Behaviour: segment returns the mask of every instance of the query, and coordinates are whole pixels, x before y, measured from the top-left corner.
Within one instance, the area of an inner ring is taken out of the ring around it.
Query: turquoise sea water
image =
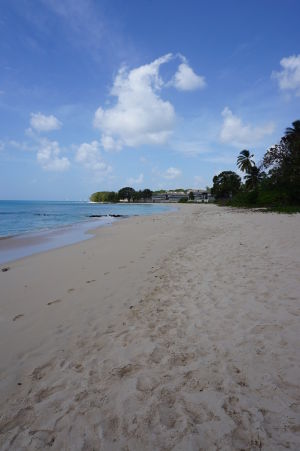
[[[28,201],[0,201],[0,239],[0,265],[35,253],[42,252],[88,239],[92,236],[88,231],[98,227],[108,225],[120,219],[109,215],[119,215],[125,217],[156,214],[171,210],[170,206],[151,204],[95,204],[86,202]],[[90,217],[95,215],[103,217]]]
[[[91,218],[90,215],[122,215],[127,216],[156,214],[168,210],[170,207],[154,204],[99,204],[84,202],[56,201],[0,201],[0,237],[4,237],[39,231],[51,230],[59,227],[71,225],[76,223],[92,221],[100,224],[107,223],[108,218]]]

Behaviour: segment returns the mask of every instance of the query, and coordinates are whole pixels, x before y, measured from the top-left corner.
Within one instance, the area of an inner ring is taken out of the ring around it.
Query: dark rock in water
[[[102,215],[98,215],[94,214],[96,215],[89,215],[88,217],[94,218],[109,217],[119,218],[120,217],[127,217],[124,215],[116,214]]]
[[[10,267],[4,267],[0,270],[3,272],[8,272],[6,271],[10,270]]]

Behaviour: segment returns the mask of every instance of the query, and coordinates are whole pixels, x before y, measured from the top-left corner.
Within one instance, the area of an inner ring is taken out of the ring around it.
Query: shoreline
[[[182,206],[176,211],[158,215],[133,217],[96,230],[92,239],[14,261],[6,273],[0,272],[1,294],[0,327],[0,448],[4,450],[37,449],[43,450],[50,446],[56,451],[63,449],[146,450],[221,449],[227,451],[235,449],[297,450],[300,445],[298,427],[300,420],[299,384],[300,260],[299,217],[229,209],[206,204]]]
[[[0,265],[7,264],[19,259],[43,252],[47,252],[51,250],[67,246],[89,239],[93,238],[93,231],[99,228],[113,225],[115,222],[132,217],[145,215],[132,215],[132,216],[112,214],[90,215],[88,219],[65,225],[61,225],[48,229],[43,229],[20,234],[0,237]],[[169,213],[172,209],[170,205],[170,211],[165,210],[160,213],[154,212],[152,215]]]
[[[13,235],[8,237],[3,237],[0,241],[0,265],[6,264],[36,254],[49,251],[74,244],[92,238],[92,233],[89,232],[99,228],[113,224],[116,220],[112,217],[111,220],[96,225],[96,220],[84,221],[65,226],[59,226],[55,228],[30,232],[17,235]]]

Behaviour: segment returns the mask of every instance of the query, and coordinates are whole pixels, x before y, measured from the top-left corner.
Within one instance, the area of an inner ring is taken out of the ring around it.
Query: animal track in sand
[[[43,444],[45,448],[52,447],[56,439],[54,431],[52,430],[42,429],[44,430],[37,430],[31,431],[29,432],[30,436],[34,436],[33,437],[30,442],[30,445],[31,449],[40,449],[41,443]]]
[[[109,270],[108,272],[105,272],[104,275],[106,275],[110,274]]]
[[[16,428],[22,428],[26,423],[30,421],[33,422],[35,418],[33,407],[29,406],[28,407],[22,408],[12,417],[8,418],[1,418],[0,425],[0,429],[2,434],[3,434]]]
[[[176,366],[185,366],[196,357],[194,353],[178,353],[176,354],[174,353],[169,360],[170,365],[171,367]]]
[[[118,269],[125,269],[127,267],[123,265],[124,266],[119,266]]]
[[[137,390],[141,391],[142,392],[151,392],[159,385],[160,381],[151,376],[145,375],[140,375],[137,379],[136,386]]]
[[[66,291],[69,293],[73,292],[74,291],[76,290],[74,288],[70,288]]]
[[[51,361],[50,361],[39,367],[36,367],[31,374],[31,378],[35,381],[40,380],[46,376],[48,372],[53,366]]]
[[[56,385],[58,386],[49,387],[42,389],[37,393],[35,394],[34,398],[35,402],[39,403],[46,399],[57,392],[64,388],[64,386],[62,385]]]
[[[156,346],[150,355],[150,359],[149,357],[150,362],[158,364],[159,363],[160,363],[163,358],[166,354],[166,352],[163,348],[159,347]]]
[[[84,369],[83,365],[80,363],[76,362],[72,362],[69,364],[69,368],[70,368],[77,372],[78,373],[82,373]]]
[[[23,315],[25,314],[20,314],[16,315],[13,319],[13,321],[15,321],[20,318],[25,316]]]
[[[111,372],[113,375],[117,375],[120,378],[131,375],[133,373],[134,373],[140,369],[140,365],[136,364],[127,364],[127,365],[115,368],[113,368]]]
[[[92,283],[96,281],[95,279],[90,279],[92,280],[87,280],[86,283],[88,284]]]

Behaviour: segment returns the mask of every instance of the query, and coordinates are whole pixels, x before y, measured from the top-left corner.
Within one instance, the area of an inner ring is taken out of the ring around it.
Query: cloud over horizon
[[[164,172],[163,177],[168,180],[172,180],[181,176],[182,172],[180,169],[174,167],[170,167]]]
[[[66,157],[60,157],[60,153],[61,151],[58,142],[54,141],[50,141],[45,138],[40,141],[39,148],[37,154],[37,160],[38,162],[44,170],[56,172],[62,172],[68,170],[70,166],[70,160]]]
[[[100,143],[95,140],[90,143],[83,143],[78,147],[75,158],[75,162],[82,164],[85,168],[96,172],[102,175],[102,176],[107,175],[112,171],[112,167],[106,164],[102,159],[100,148],[101,148]]]
[[[128,184],[133,185],[140,185],[142,184],[144,180],[144,176],[143,173],[140,173],[138,177],[134,178],[135,177],[131,177],[127,180]]]
[[[261,126],[253,126],[249,124],[245,124],[240,117],[233,114],[231,110],[227,107],[225,107],[222,112],[223,122],[220,133],[220,141],[233,146],[239,148],[251,147],[262,140],[266,136],[271,134],[274,130],[274,123],[267,123]]]

